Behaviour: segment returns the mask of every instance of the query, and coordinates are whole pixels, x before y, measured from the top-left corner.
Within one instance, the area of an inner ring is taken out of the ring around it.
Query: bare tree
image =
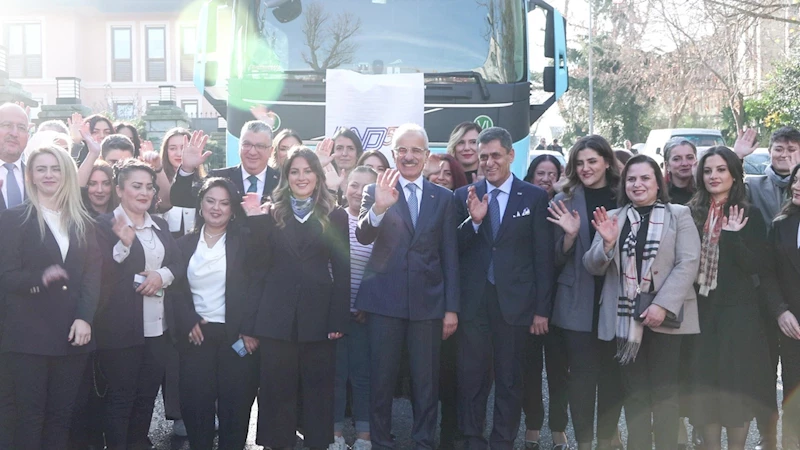
[[[357,47],[356,43],[351,40],[361,29],[361,19],[349,12],[340,12],[334,17],[327,13],[319,1],[309,4],[304,15],[305,19],[303,30],[309,51],[302,54],[303,59],[314,71],[321,71],[338,67],[343,64],[351,63]]]
[[[706,0],[707,3],[718,8],[725,14],[727,18],[733,18],[740,15],[745,15],[753,18],[783,22],[791,24],[800,25],[800,18],[798,18],[798,6],[796,1],[789,0]]]

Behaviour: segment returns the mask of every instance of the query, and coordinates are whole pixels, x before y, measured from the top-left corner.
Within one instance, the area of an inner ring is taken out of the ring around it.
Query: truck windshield
[[[249,28],[254,30],[241,48],[247,53],[244,75],[253,78],[271,78],[275,76],[320,81],[326,69],[345,69],[365,73],[407,73],[478,72],[488,83],[511,83],[525,80],[525,43],[523,2],[516,0],[372,0],[302,1],[302,14],[284,24],[278,8],[289,0],[253,0]]]

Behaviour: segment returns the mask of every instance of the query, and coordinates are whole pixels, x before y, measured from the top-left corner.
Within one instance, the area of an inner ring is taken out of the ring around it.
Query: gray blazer
[[[591,332],[594,309],[594,292],[595,286],[593,276],[587,272],[582,262],[583,255],[591,247],[590,232],[590,222],[586,215],[587,208],[583,187],[579,185],[574,190],[572,198],[568,198],[562,192],[555,196],[554,202],[563,201],[569,210],[575,210],[580,214],[581,220],[579,234],[572,248],[567,252],[563,252],[564,231],[558,226],[554,226],[555,238],[555,262],[560,271],[557,281],[556,292],[551,319],[551,323],[560,328],[574,331]]]
[[[667,204],[662,235],[658,252],[652,266],[653,280],[654,303],[664,308],[672,315],[677,315],[683,306],[683,319],[680,328],[655,327],[652,331],[669,334],[696,334],[700,333],[696,296],[694,284],[699,268],[701,242],[698,231],[693,221],[688,207],[674,204]],[[618,244],[607,255],[604,251],[603,238],[597,233],[590,249],[583,257],[584,264],[589,273],[596,275],[605,275],[601,298],[598,333],[600,339],[609,341],[615,338],[617,318],[617,307],[621,284],[620,277],[621,265]],[[609,213],[617,218],[621,231],[627,219],[627,213],[630,204]]]
[[[780,209],[787,197],[785,192],[782,192],[778,185],[765,174],[760,176],[750,176],[746,177],[745,181],[747,188],[748,200],[760,210],[767,228],[768,233],[772,228],[774,219],[778,214]]]

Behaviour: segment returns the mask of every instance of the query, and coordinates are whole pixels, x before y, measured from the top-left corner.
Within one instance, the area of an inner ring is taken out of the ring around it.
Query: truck
[[[238,133],[245,121],[252,120],[251,106],[267,105],[274,121],[273,129],[293,128],[311,147],[325,136],[325,74],[328,69],[344,69],[370,74],[395,73],[424,73],[425,86],[425,126],[433,152],[444,152],[451,130],[460,122],[473,121],[484,127],[498,125],[510,131],[517,156],[512,169],[519,177],[526,173],[531,125],[569,89],[566,50],[566,21],[556,8],[541,0],[207,0],[200,9],[193,80],[196,87],[227,122],[226,161],[230,166],[238,163]],[[392,131],[387,129],[382,137],[390,143]]]

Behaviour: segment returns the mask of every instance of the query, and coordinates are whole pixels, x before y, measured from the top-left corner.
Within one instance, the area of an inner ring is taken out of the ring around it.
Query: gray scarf
[[[292,196],[290,199],[292,208],[294,215],[301,219],[305,217],[313,210],[315,203],[313,196],[303,200],[298,200]]]
[[[782,176],[774,172],[773,168],[770,164],[765,170],[765,175],[780,189],[782,196],[782,200],[784,195],[789,184],[790,179],[790,175]]]

